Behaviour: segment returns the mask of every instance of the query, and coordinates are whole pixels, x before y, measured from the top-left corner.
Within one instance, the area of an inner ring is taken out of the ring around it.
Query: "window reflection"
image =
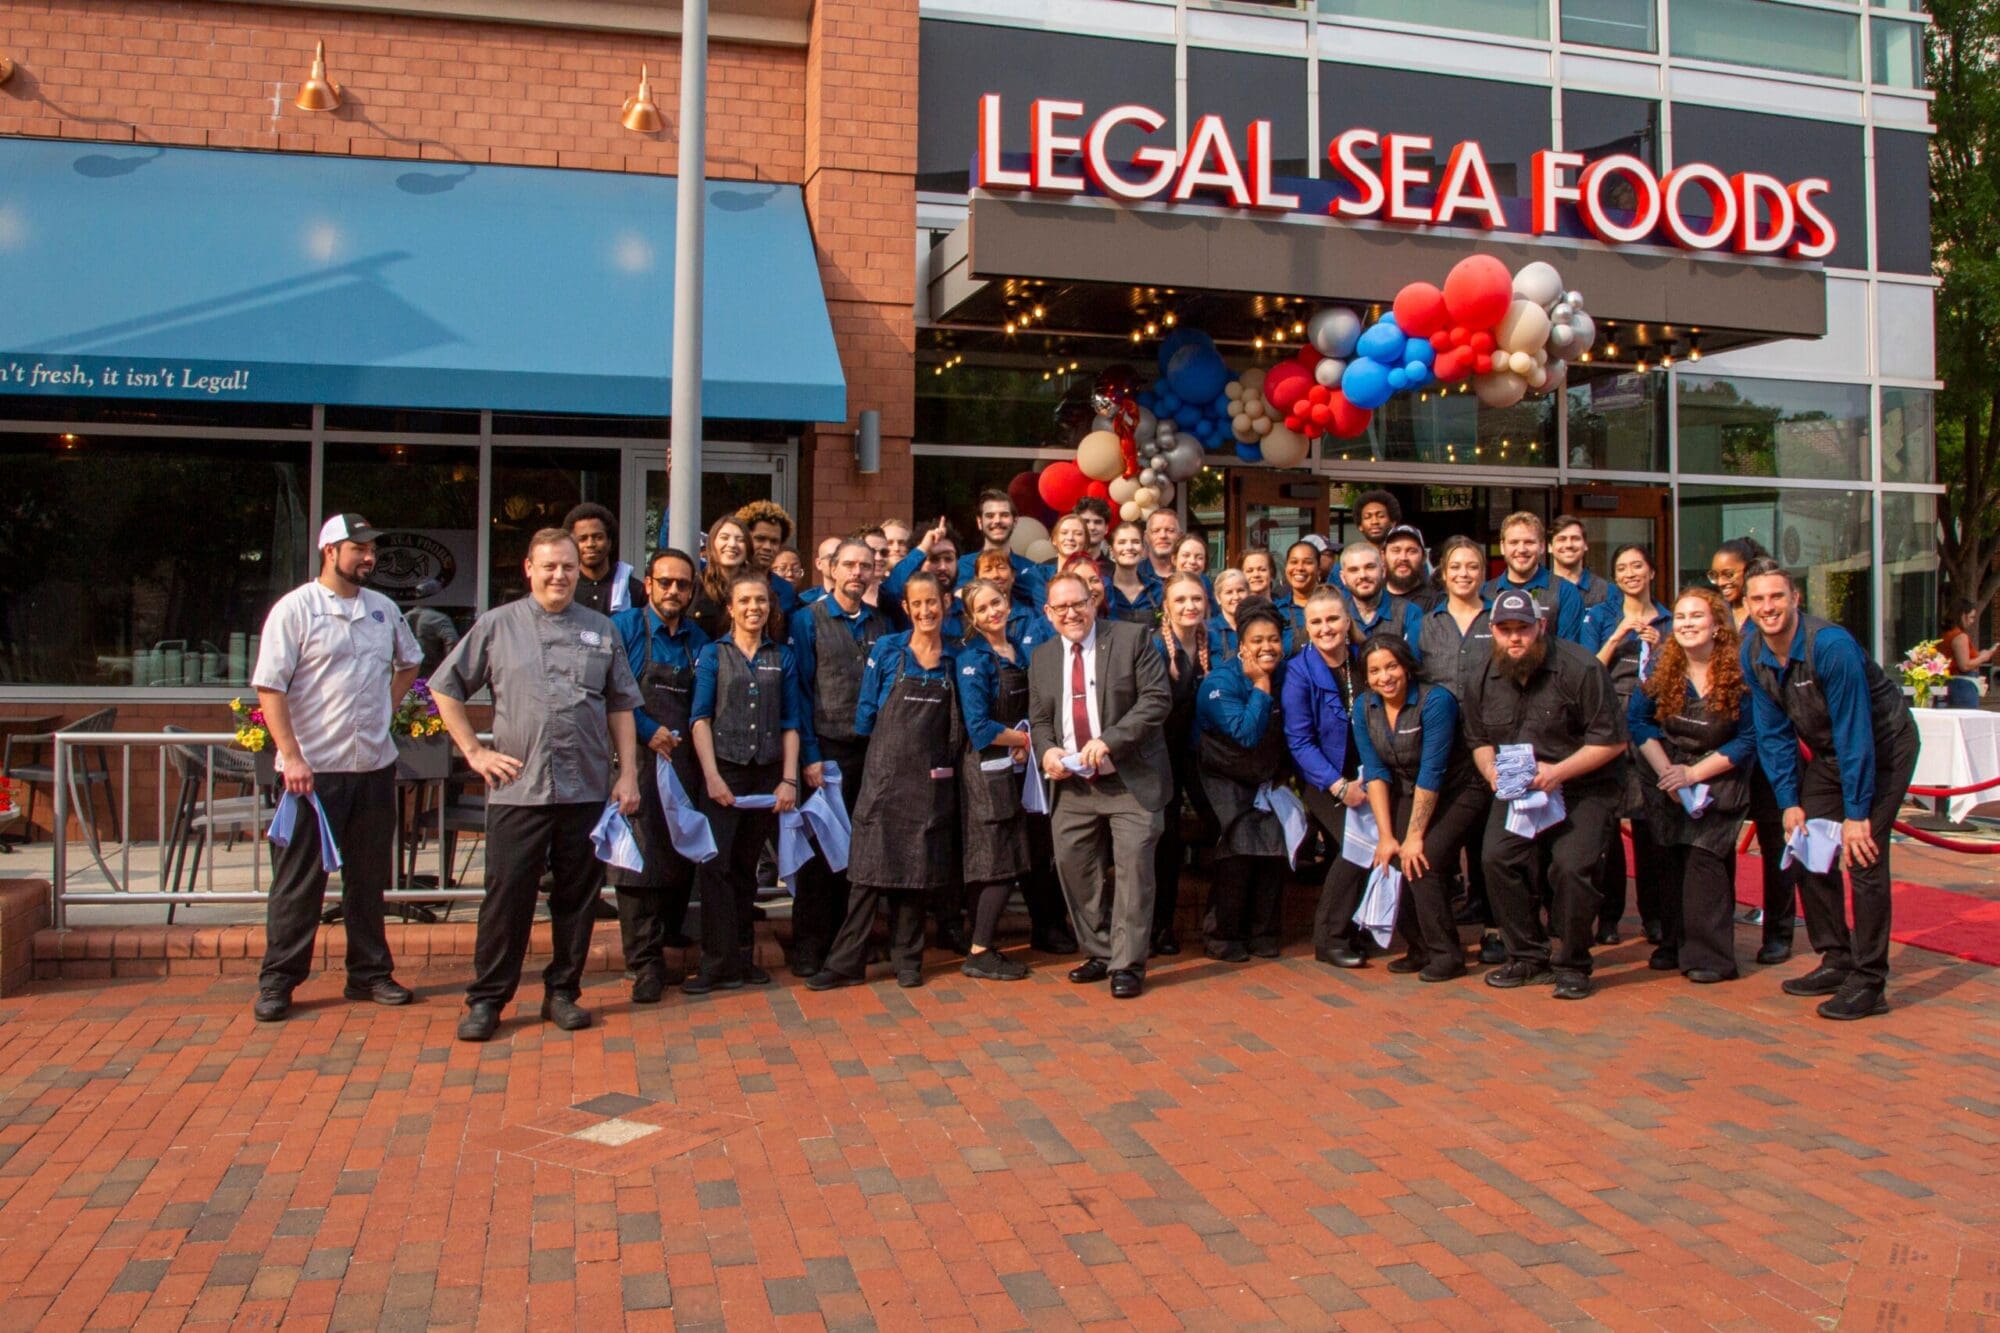
[[[1882,391],[1882,474],[1885,482],[1930,483],[1936,481],[1934,395],[1930,390],[1886,387]]]
[[[1380,460],[1474,466],[1554,466],[1556,461],[1556,396],[1527,397],[1509,409],[1486,408],[1462,388],[1400,393],[1375,412],[1366,435],[1349,441],[1327,436],[1320,441],[1320,457],[1330,460]]]
[[[1568,461],[1571,468],[1661,472],[1667,471],[1667,418],[1666,373],[1657,371],[1640,374],[1611,367],[1572,365],[1568,389]]]
[[[1564,41],[1627,50],[1653,52],[1658,48],[1655,6],[1653,0],[1561,0],[1561,32]]]
[[[360,512],[383,533],[371,586],[393,599],[404,612],[423,649],[422,673],[428,673],[470,625],[477,612],[478,563],[478,453],[465,447],[329,443],[325,450],[323,492],[325,512]]]
[[[540,528],[560,526],[569,509],[584,500],[600,503],[617,515],[619,511],[620,453],[615,449],[497,447],[492,450],[493,465],[489,603],[495,607],[527,593],[524,564],[528,539]],[[645,535],[621,536],[614,558],[631,559],[630,552],[644,552]]]
[[[1722,540],[1748,536],[1770,550],[1799,580],[1806,611],[1847,628],[1864,646],[1873,643],[1871,567],[1874,556],[1869,492],[1861,491],[1682,485],[1679,506],[1679,575],[1682,586],[1705,585],[1709,558]]]
[[[1868,476],[1869,392],[1866,386],[1681,374],[1677,398],[1681,472],[1816,479],[1861,479]]]
[[[1930,494],[1884,493],[1883,498],[1883,562],[1886,605],[1883,618],[1883,656],[1896,659],[1917,643],[1939,636],[1944,627],[1939,618],[1938,497]]]

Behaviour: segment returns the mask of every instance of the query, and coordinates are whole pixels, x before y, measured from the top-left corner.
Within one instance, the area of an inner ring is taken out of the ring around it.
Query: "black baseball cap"
[[[1494,600],[1489,617],[1490,624],[1517,623],[1537,623],[1540,619],[1539,609],[1529,593],[1516,589],[1508,589],[1499,593]]]

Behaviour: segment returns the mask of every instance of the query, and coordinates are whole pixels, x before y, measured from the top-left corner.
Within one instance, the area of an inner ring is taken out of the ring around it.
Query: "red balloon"
[[[1295,361],[1280,362],[1268,374],[1263,387],[1264,398],[1273,408],[1282,412],[1289,412],[1307,393],[1314,382],[1311,375]]]
[[[1496,344],[1492,334],[1482,331],[1471,335],[1468,346],[1477,354],[1484,354],[1492,352]]]
[[[1493,359],[1490,353],[1477,353],[1474,357],[1474,369],[1476,374],[1487,374],[1493,369]]]
[[[1294,358],[1299,365],[1309,372],[1315,369],[1322,356],[1313,345],[1308,343],[1298,350]]]
[[[1054,512],[1043,500],[1038,488],[1038,475],[1032,471],[1025,471],[1018,474],[1009,481],[1007,489],[1017,514],[1036,518],[1046,524],[1054,518]]]
[[[1287,429],[1297,432],[1305,430],[1307,426],[1305,419],[1297,415],[1289,415],[1284,418],[1284,424]]]
[[[1312,425],[1324,427],[1331,419],[1331,412],[1328,404],[1324,402],[1315,402],[1310,409],[1308,415]]]
[[[1315,382],[1307,392],[1307,400],[1314,404],[1322,404],[1328,401],[1331,391],[1325,386]]]
[[[1414,337],[1429,337],[1447,327],[1449,318],[1443,293],[1434,285],[1420,281],[1408,284],[1394,297],[1393,310],[1398,327],[1407,335]]]
[[[1451,346],[1450,334],[1446,331],[1440,331],[1430,335],[1428,341],[1435,351],[1442,352]]]
[[[1072,460],[1059,460],[1052,463],[1040,473],[1037,484],[1039,494],[1044,503],[1059,514],[1069,512],[1086,493],[1090,480]]]
[[[1512,275],[1499,259],[1486,255],[1473,255],[1459,262],[1450,271],[1443,290],[1443,298],[1453,323],[1471,328],[1492,328],[1505,316],[1512,299]]]
[[[1441,351],[1435,359],[1433,370],[1439,382],[1447,384],[1463,381],[1471,375],[1474,355],[1469,348],[1460,346]]]
[[[1372,418],[1372,410],[1355,407],[1342,392],[1335,391],[1329,404],[1331,433],[1340,438],[1355,438],[1365,433]]]
[[[1108,482],[1096,480],[1091,480],[1084,491],[1087,496],[1094,497],[1109,502],[1110,498]]]

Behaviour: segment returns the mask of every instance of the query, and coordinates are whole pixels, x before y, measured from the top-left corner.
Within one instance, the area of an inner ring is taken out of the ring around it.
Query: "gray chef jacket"
[[[612,782],[614,756],[607,726],[607,711],[630,712],[643,704],[620,638],[609,617],[576,604],[551,614],[529,596],[494,609],[480,617],[429,679],[433,692],[463,701],[490,685],[494,702],[493,749],[522,761],[524,770],[513,782],[488,790],[488,804],[522,806],[605,801]]]

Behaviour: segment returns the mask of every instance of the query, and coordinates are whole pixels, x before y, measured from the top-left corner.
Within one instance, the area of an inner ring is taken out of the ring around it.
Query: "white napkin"
[[[1376,849],[1380,840],[1380,831],[1372,812],[1367,806],[1346,809],[1343,821],[1342,859],[1365,869],[1372,866]]]
[[[1696,783],[1678,790],[1677,796],[1690,818],[1699,820],[1712,803],[1712,795],[1707,783]]]
[[[1541,832],[1561,822],[1567,815],[1560,788],[1550,792],[1530,791],[1510,801],[1505,823],[1506,831],[1533,841]]]
[[[1787,841],[1781,860],[1781,869],[1802,862],[1810,873],[1825,874],[1834,866],[1842,845],[1841,825],[1836,821],[1823,819],[1809,819]]]
[[[596,858],[618,868],[637,873],[644,871],[644,861],[628,822],[620,809],[617,800],[607,800],[604,811],[590,835]]]
[[[1370,933],[1379,947],[1387,947],[1393,935],[1402,884],[1402,875],[1393,860],[1371,871],[1364,897],[1354,917],[1354,924]]]
[[[1308,833],[1307,813],[1299,797],[1288,788],[1265,783],[1258,788],[1253,807],[1272,814],[1278,818],[1284,829],[1290,863],[1296,868],[1298,852]]]
[[[670,761],[665,756],[656,756],[656,781],[671,844],[676,852],[691,862],[702,863],[714,858],[718,852],[709,820],[695,806],[682,785]]]

